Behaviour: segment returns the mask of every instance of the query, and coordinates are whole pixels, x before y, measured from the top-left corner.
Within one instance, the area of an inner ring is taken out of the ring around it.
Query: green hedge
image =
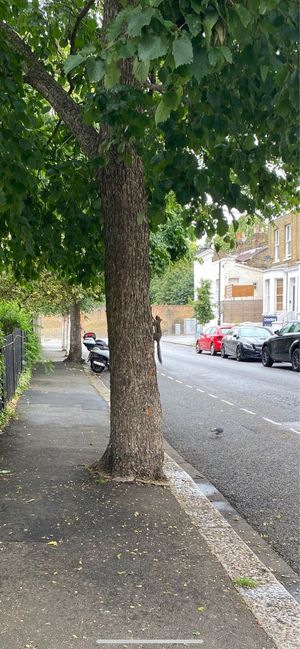
[[[39,360],[41,355],[40,344],[37,335],[33,332],[32,315],[23,308],[16,302],[0,301],[0,346],[4,336],[12,333],[14,328],[21,329],[26,332],[26,367],[31,368],[37,360]]]

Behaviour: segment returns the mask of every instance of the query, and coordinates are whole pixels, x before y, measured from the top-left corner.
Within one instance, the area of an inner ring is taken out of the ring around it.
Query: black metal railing
[[[12,399],[16,391],[21,373],[25,363],[25,358],[26,336],[25,332],[19,329],[14,329],[12,334],[6,335],[4,339],[4,342],[0,350],[0,354],[3,361],[0,366],[0,413],[4,408],[6,403]]]

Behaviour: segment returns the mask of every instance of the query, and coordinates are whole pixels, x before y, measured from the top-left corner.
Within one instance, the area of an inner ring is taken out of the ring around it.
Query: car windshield
[[[228,328],[221,328],[221,329],[222,334],[226,334],[232,329]]]
[[[246,327],[248,328],[244,328],[240,329],[240,335],[244,337],[255,337],[264,339],[269,337],[271,335],[271,331],[262,328],[256,327]]]
[[[300,331],[300,321],[299,323],[295,323],[290,327],[289,332],[292,333],[299,333]]]

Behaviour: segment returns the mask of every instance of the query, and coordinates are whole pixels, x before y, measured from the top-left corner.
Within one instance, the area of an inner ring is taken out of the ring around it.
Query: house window
[[[265,280],[265,311],[267,314],[270,313],[270,279],[266,279],[268,280]]]
[[[286,259],[290,259],[291,257],[291,224],[289,224],[285,226],[285,257]]]
[[[276,279],[276,311],[283,311],[283,280],[282,278],[280,279]]]
[[[274,234],[274,261],[277,262],[280,260],[279,249],[279,230],[277,229]]]

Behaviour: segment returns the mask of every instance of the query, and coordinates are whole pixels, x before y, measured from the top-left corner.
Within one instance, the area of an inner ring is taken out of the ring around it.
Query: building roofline
[[[299,216],[300,218],[300,213],[298,209],[294,209],[296,210],[291,210],[280,215],[275,217],[269,221],[269,225],[273,225],[277,222],[284,218],[286,218],[290,216]]]

